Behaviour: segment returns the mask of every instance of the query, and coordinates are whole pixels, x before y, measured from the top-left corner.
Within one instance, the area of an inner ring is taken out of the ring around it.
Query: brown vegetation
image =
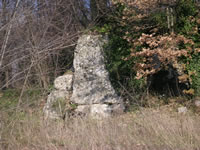
[[[0,89],[11,88],[20,88],[38,86],[47,89],[52,80],[67,69],[71,67],[73,58],[73,50],[79,33],[83,27],[87,20],[80,19],[88,11],[82,11],[84,2],[80,1],[68,0],[69,1],[59,0],[33,0],[31,1],[27,0],[17,1],[17,3],[7,0],[2,0],[1,4],[2,11],[0,11],[1,20],[0,29],[0,38],[2,39],[0,43],[1,50],[0,51]]]
[[[171,112],[162,108],[158,109],[145,109],[132,113],[128,113],[120,116],[102,120],[95,120],[83,118],[76,118],[64,121],[51,121],[43,120],[40,112],[35,112],[27,111],[27,113],[15,114],[12,118],[8,118],[8,114],[5,112],[1,112],[0,143],[0,149],[7,150],[50,150],[54,149],[63,150],[84,150],[88,149],[101,150],[111,150],[115,149],[126,150],[179,150],[199,150],[200,146],[200,131],[199,127],[200,121],[200,117],[193,114],[179,115],[175,112]]]

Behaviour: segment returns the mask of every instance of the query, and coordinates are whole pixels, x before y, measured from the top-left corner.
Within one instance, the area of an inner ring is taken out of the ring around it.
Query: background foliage
[[[158,81],[152,81],[155,77],[162,75],[157,80],[163,81],[158,88],[163,88],[163,91],[153,91],[162,94],[166,94],[169,96],[184,95],[198,95],[200,81],[199,79],[200,75],[199,64],[199,39],[200,15],[197,3],[192,0],[178,0],[174,2],[164,3],[153,0],[147,2],[137,1],[132,2],[124,0],[116,1],[113,1],[113,10],[104,18],[103,23],[97,26],[96,29],[98,32],[106,34],[109,38],[109,42],[106,46],[106,54],[108,58],[107,67],[110,72],[111,79],[116,88],[123,94],[128,95],[141,95],[137,97],[140,98],[146,90],[147,92],[153,88],[150,84],[154,84],[151,82],[160,82]],[[178,83],[178,88],[173,87]],[[126,86],[126,92],[123,90]],[[167,90],[167,93],[162,92]]]

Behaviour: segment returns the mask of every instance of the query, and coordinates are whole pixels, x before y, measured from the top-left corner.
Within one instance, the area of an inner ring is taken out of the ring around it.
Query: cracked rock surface
[[[71,96],[72,91],[72,87],[73,75],[69,74],[67,74],[62,76],[61,76],[55,79],[54,83],[54,87],[55,89],[48,95],[47,102],[44,107],[43,109],[45,117],[45,118],[56,119],[63,118],[68,103],[69,103]]]
[[[105,42],[101,36],[96,35],[84,35],[79,38],[74,57],[74,67],[75,73],[74,71],[73,93],[71,99],[71,101],[79,105],[78,106],[77,111],[82,110],[83,112],[85,111],[94,116],[98,115],[107,116],[115,112],[123,112],[124,108],[122,99],[117,95],[110,82],[108,72],[105,68],[105,63],[103,51],[103,46]]]
[[[98,35],[82,35],[79,39],[75,50],[73,63],[74,67],[74,73],[61,76],[55,79],[54,84],[55,90],[48,96],[47,103],[44,108],[44,112],[51,118],[56,118],[60,116],[59,114],[62,114],[62,111],[53,107],[60,99],[68,100],[71,103],[76,105],[76,108],[73,110],[78,114],[82,114],[97,117],[107,117],[113,114],[122,113],[124,110],[123,100],[117,95],[110,82],[108,72],[105,68],[105,63],[103,50],[103,46],[106,41],[105,38]],[[61,107],[58,102],[57,107]]]

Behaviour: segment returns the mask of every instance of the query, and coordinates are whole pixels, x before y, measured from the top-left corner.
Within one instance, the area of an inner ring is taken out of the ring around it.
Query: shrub
[[[175,25],[172,26],[173,30],[169,30],[168,27],[167,13],[156,0],[140,1],[114,0],[113,3],[113,9],[112,13],[106,16],[103,25],[96,27],[99,32],[108,34],[110,40],[106,48],[106,54],[108,58],[107,67],[110,73],[113,84],[117,87],[118,83],[119,82],[129,90],[134,88],[134,92],[136,91],[143,92],[145,88],[150,87],[149,82],[153,76],[165,70],[167,74],[167,79],[170,78],[170,69],[172,69],[174,74],[173,78],[174,86],[178,83],[178,91],[183,94],[183,93],[192,95],[197,93],[200,84],[199,79],[200,74],[197,66],[199,65],[199,36],[199,32],[198,28],[200,25],[199,13],[195,3],[191,0],[178,0],[173,5],[174,15]],[[170,84],[166,82],[164,86],[168,86]]]

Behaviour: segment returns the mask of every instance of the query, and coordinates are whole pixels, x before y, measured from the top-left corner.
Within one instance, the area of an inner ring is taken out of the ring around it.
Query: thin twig
[[[14,23],[10,23],[8,27],[8,29],[6,33],[6,36],[4,42],[2,46],[2,53],[0,61],[0,68],[1,68],[4,56],[8,41],[11,31],[13,24]],[[13,13],[11,20],[11,21],[14,20],[16,13],[16,9],[18,8],[19,2],[22,0],[18,0],[17,2],[14,10]]]

